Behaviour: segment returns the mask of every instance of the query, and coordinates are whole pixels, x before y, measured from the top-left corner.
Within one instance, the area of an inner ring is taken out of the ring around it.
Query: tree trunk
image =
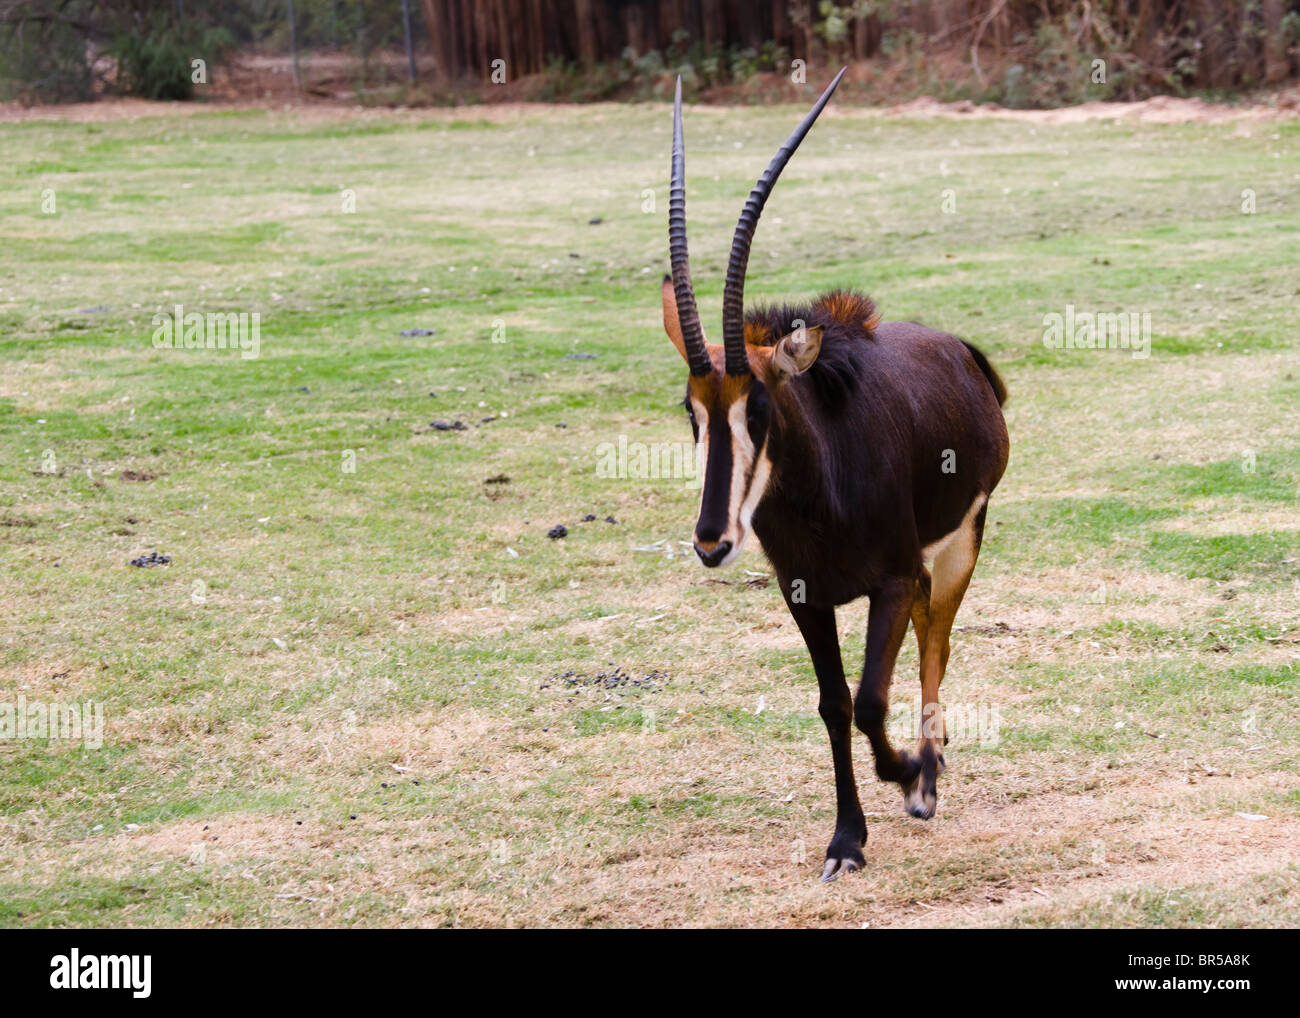
[[[446,80],[446,68],[443,54],[444,32],[439,19],[440,12],[437,0],[421,0],[421,7],[434,60],[434,77],[436,81]]]

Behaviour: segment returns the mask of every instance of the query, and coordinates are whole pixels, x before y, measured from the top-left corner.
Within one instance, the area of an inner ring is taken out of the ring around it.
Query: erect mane
[[[744,336],[747,344],[769,348],[796,328],[796,322],[802,322],[805,328],[821,326],[823,330],[820,355],[805,377],[819,389],[828,409],[835,407],[857,387],[864,342],[873,340],[880,317],[872,300],[858,291],[837,289],[826,293],[810,303],[770,305],[758,305],[747,311],[744,318]]]
[[[828,292],[810,303],[770,305],[758,305],[745,312],[745,343],[756,346],[773,346],[781,337],[794,330],[794,322],[802,321],[805,327],[822,326],[824,331],[823,344],[828,338],[833,342],[843,339],[870,339],[881,318],[872,299],[854,290],[836,289]]]

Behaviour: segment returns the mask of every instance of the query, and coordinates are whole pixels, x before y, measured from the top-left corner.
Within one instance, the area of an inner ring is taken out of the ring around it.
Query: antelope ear
[[[819,355],[823,332],[822,326],[807,328],[801,327],[781,338],[772,350],[771,363],[775,381],[781,381],[804,372],[810,368]]]
[[[686,348],[679,320],[674,289],[671,276],[666,274],[663,279],[661,290],[661,296],[665,331],[682,358],[689,364]]]

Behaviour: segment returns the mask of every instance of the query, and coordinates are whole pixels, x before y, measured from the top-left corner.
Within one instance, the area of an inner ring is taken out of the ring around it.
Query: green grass
[[[839,110],[812,133],[769,202],[750,263],[749,300],[784,299],[846,284],[869,291],[887,319],[915,319],[977,342],[1008,380],[1012,464],[991,502],[985,549],[956,632],[944,701],[1001,710],[997,742],[954,741],[935,822],[908,821],[855,743],[871,837],[867,873],[822,890],[813,878],[833,821],[833,789],[810,665],[776,589],[745,586],[756,551],[723,574],[704,573],[685,550],[699,493],[682,481],[597,476],[602,442],[684,442],[683,366],[658,324],[670,124],[665,108],[652,106],[524,109],[468,121],[442,114],[233,113],[1,125],[0,391],[0,702],[102,701],[107,725],[100,750],[47,739],[0,739],[0,921],[8,925],[514,925],[975,923],[1201,925],[1294,924],[1296,878],[1269,840],[1300,830],[1297,783],[1300,395],[1295,363],[1297,123],[1164,125],[890,118]],[[727,244],[745,192],[799,113],[780,108],[687,111],[688,192],[694,276],[708,331],[716,335]],[[1066,308],[1151,313],[1152,355],[1046,349],[1042,317]],[[152,317],[179,304],[192,311],[260,313],[261,353],[154,348]],[[1246,824],[1245,844],[1197,855],[1199,823]],[[840,612],[847,668],[861,667],[865,604]],[[1214,883],[1213,867],[1235,851],[1253,862],[1239,889]],[[897,700],[917,695],[911,642],[897,668]],[[1067,903],[1010,891],[1082,887]],[[162,568],[127,565],[152,550],[172,557]],[[1093,838],[1107,839],[1110,869],[1094,866]],[[1184,866],[1155,866],[1147,841]],[[1257,192],[1257,214],[1241,214],[1244,188]],[[614,664],[630,681],[602,684]]]

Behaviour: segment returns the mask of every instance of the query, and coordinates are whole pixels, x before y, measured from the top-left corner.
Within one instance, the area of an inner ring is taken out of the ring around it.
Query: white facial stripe
[[[697,463],[701,486],[703,482],[703,472],[704,466],[707,462],[709,429],[708,414],[707,409],[697,400],[691,397],[690,401],[694,416],[697,429],[697,439],[696,443]]]
[[[747,496],[741,507],[739,519],[743,532],[747,533],[754,513],[759,502],[765,493],[770,476],[771,468],[771,463],[765,449],[760,455],[754,471],[753,479]]]
[[[754,457],[753,443],[750,438],[746,424],[746,402],[737,400],[728,410],[728,421],[732,437],[732,474],[730,492],[728,519],[728,531],[734,530],[746,495],[746,483]],[[737,535],[733,542],[738,545],[744,535]]]
[[[739,402],[730,407],[728,421],[732,435],[733,469],[730,497],[728,528],[725,538],[731,540],[732,548],[721,564],[731,564],[740,554],[748,535],[753,515],[766,490],[771,471],[771,463],[765,451],[757,454],[747,426],[745,404]]]
[[[729,564],[739,556],[748,534],[753,515],[766,490],[771,472],[771,463],[765,453],[757,454],[747,426],[746,403],[739,400],[728,409],[728,426],[731,434],[732,474],[730,479],[727,526],[721,540],[731,541],[732,548],[720,564]],[[697,453],[701,479],[708,460],[710,435],[708,411],[702,403],[691,397],[690,402],[698,428]]]

